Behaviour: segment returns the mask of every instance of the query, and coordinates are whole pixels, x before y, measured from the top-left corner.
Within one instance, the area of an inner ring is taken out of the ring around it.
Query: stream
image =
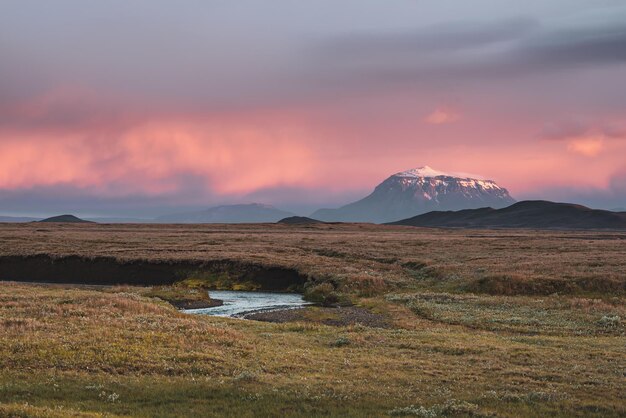
[[[184,310],[185,313],[196,314],[202,314],[225,317],[241,317],[249,313],[272,310],[298,308],[310,304],[303,300],[302,294],[288,293],[255,292],[237,291],[209,291],[211,298],[223,301],[223,305],[209,308]]]

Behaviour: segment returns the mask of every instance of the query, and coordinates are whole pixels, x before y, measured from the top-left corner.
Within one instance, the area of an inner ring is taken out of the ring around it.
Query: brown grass
[[[303,274],[322,280],[330,280],[339,285],[342,291],[367,296],[399,288],[434,289],[445,291],[467,291],[497,294],[537,294],[566,293],[583,295],[626,294],[626,232],[493,231],[447,230],[369,225],[365,224],[296,226],[270,225],[60,225],[42,227],[34,224],[0,224],[0,256],[45,254],[55,256],[77,255],[86,257],[111,256],[121,260],[147,260],[160,261],[193,260],[197,261],[228,260],[298,269]]]
[[[439,411],[455,405],[465,405],[478,414],[503,416],[576,415],[620,416],[624,411],[624,323],[604,323],[601,318],[625,315],[624,304],[594,303],[594,309],[586,309],[589,303],[560,297],[536,298],[413,293],[393,294],[363,301],[366,306],[389,317],[396,327],[385,329],[360,326],[332,327],[310,323],[273,324],[181,314],[170,306],[141,296],[126,288],[125,293],[4,283],[0,290],[0,322],[9,326],[0,336],[0,402],[7,411],[27,411],[21,416],[46,416],[47,411],[62,413],[98,412],[124,416],[209,415],[225,410],[241,415],[353,416],[398,414],[412,405]],[[217,397],[202,402],[211,393]]]
[[[276,324],[183,314],[161,300],[172,288],[85,288],[4,283],[0,287],[0,416],[217,416],[401,416],[625,416],[626,314],[623,285],[626,277],[626,234],[601,232],[483,231],[436,230],[364,225],[278,226],[191,226],[73,225],[69,226],[1,225],[0,230],[0,255],[113,256],[125,260],[234,260],[295,269],[315,279],[325,295],[336,293],[385,317],[391,328],[371,328],[362,325],[322,326],[327,310],[310,321]]]

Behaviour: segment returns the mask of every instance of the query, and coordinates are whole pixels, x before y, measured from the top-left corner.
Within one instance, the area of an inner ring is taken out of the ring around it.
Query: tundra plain
[[[281,225],[172,225],[0,224],[0,273],[5,281],[0,284],[0,415],[15,416],[452,416],[624,416],[626,412],[626,232],[602,231],[466,230],[349,224]],[[275,272],[285,291],[290,277],[309,296],[328,306],[310,307],[293,322],[275,323],[184,314],[175,308],[161,295],[183,291],[198,294],[197,284],[254,287],[255,273],[263,274],[265,286]],[[98,284],[89,263],[104,272],[111,265],[146,265],[159,274],[170,265],[177,269],[174,282],[127,286],[121,281],[113,286],[46,286],[27,282],[31,265],[34,278],[52,264],[58,268],[69,262],[66,272],[71,281]],[[365,324],[327,325],[337,314],[334,304],[359,306],[384,319],[385,327]],[[180,272],[179,265],[198,266],[197,270]]]

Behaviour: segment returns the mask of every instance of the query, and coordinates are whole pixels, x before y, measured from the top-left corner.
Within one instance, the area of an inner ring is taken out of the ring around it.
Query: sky
[[[426,165],[442,171],[477,173],[507,188],[515,198],[566,201],[602,208],[626,208],[626,3],[622,0],[428,0],[315,0],[223,0],[106,0],[0,0],[0,215],[50,215],[68,211],[81,215],[151,217],[174,211],[225,204],[259,202],[306,214],[320,207],[336,207],[364,196],[392,173]]]

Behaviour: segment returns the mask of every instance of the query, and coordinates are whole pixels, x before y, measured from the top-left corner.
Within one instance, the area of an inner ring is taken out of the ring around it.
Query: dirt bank
[[[113,257],[83,257],[75,256],[53,257],[46,255],[34,255],[30,256],[0,256],[0,280],[10,281],[104,285],[131,285],[146,286],[167,285],[193,277],[202,277],[210,282],[214,276],[224,282],[224,277],[234,285],[238,283],[253,283],[258,290],[275,291],[282,291],[301,288],[307,280],[307,276],[301,275],[296,269],[261,265],[229,260],[191,261],[175,261],[171,262],[139,260],[119,260]]]
[[[215,299],[211,299],[206,301],[200,300],[167,300],[169,303],[178,309],[204,309],[213,307],[222,306],[224,301]]]

